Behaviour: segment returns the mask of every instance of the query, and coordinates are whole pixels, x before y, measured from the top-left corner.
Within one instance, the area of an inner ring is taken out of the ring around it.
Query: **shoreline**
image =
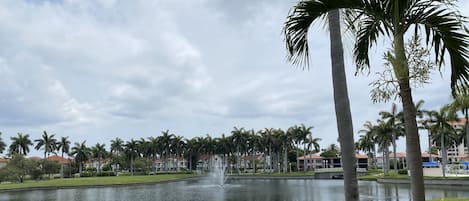
[[[137,186],[146,185],[150,185],[166,183],[184,181],[189,181],[199,179],[206,176],[197,175],[193,175],[185,178],[180,178],[156,181],[129,183],[100,184],[80,185],[70,185],[58,186],[54,185],[48,186],[28,187],[8,188],[0,188],[0,193],[9,192],[16,192],[36,190],[48,190],[71,189],[96,188],[117,187]],[[227,175],[227,180],[332,180],[330,179],[318,179],[314,178],[314,175],[294,176],[279,176],[257,175]],[[424,181],[425,185],[435,185],[458,186],[465,186],[469,185],[469,180],[453,179],[425,179]],[[410,180],[406,178],[377,178],[375,179],[359,179],[359,181],[374,181],[378,183],[395,184],[410,184]]]
[[[197,176],[192,176],[184,178],[180,178],[158,181],[142,182],[130,183],[126,183],[106,184],[102,184],[80,185],[75,185],[53,186],[48,186],[30,187],[8,188],[0,188],[0,193],[11,192],[31,191],[32,190],[49,190],[70,189],[74,189],[95,188],[118,187],[134,186],[149,185],[174,182],[184,181],[188,181],[196,179],[202,177],[195,175]]]

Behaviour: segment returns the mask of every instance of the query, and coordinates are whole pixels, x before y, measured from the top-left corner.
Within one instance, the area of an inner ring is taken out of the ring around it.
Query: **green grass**
[[[113,185],[133,184],[154,183],[173,180],[186,178],[194,176],[190,174],[170,174],[166,175],[159,175],[137,176],[124,176],[102,177],[96,177],[76,178],[56,179],[41,181],[33,181],[29,180],[22,183],[0,184],[0,190],[7,189],[25,188],[44,187],[71,187],[90,186]]]
[[[440,198],[438,199],[434,199],[428,201],[469,201],[469,198]]]

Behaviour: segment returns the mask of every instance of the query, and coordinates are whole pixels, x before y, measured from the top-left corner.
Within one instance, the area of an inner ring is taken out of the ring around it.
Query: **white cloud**
[[[241,1],[205,0],[118,1],[114,0],[70,0],[28,1],[6,0],[0,2],[0,88],[0,121],[7,136],[26,129],[37,138],[44,129],[54,130],[59,135],[70,135],[73,142],[87,139],[89,143],[106,142],[117,136],[127,139],[158,134],[160,130],[169,129],[188,137],[209,133],[216,136],[222,133],[229,133],[233,126],[243,126],[249,128],[279,127],[285,128],[294,124],[303,123],[314,126],[315,137],[322,137],[324,145],[334,143],[337,138],[330,69],[328,35],[320,26],[314,26],[311,32],[311,67],[308,72],[296,69],[286,62],[281,27],[290,7],[295,3],[278,0]],[[355,130],[359,130],[365,121],[377,119],[378,111],[389,109],[388,104],[370,104],[368,84],[372,77],[353,77],[354,69],[353,64],[349,63],[347,73]],[[450,84],[436,76],[432,85],[415,91],[416,99],[425,99],[430,107],[437,107],[447,102]],[[374,50],[379,57],[374,56],[374,66],[381,66],[381,50]],[[467,13],[468,3],[460,9]]]

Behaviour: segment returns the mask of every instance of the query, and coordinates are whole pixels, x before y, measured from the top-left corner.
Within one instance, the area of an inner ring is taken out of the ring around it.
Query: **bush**
[[[90,172],[96,172],[97,170],[97,168],[95,167],[88,167],[84,170]]]
[[[108,163],[108,164],[103,165],[101,169],[103,170],[101,171],[110,171],[111,169],[111,164]]]
[[[83,171],[80,175],[80,177],[91,177],[95,176],[93,172],[85,171]]]
[[[407,169],[399,169],[398,172],[399,175],[407,175],[408,173]]]
[[[99,176],[98,177],[104,176],[116,176],[116,174],[114,172],[110,171],[103,171],[99,173],[95,176]]]

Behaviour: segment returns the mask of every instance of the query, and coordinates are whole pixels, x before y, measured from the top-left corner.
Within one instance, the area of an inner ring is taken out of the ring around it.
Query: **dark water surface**
[[[161,200],[168,201],[262,201],[327,201],[331,200],[338,201],[344,200],[343,195],[343,180],[229,180],[224,186],[214,185],[205,180],[191,180],[158,184],[121,187],[86,188],[74,189],[40,190],[17,192],[8,192],[0,193],[0,201],[157,201]],[[410,186],[401,184],[381,184],[370,181],[359,181],[361,200],[394,201],[408,201],[410,193],[409,190]],[[469,187],[461,186],[426,186],[426,193],[427,199],[446,197],[469,197]]]

